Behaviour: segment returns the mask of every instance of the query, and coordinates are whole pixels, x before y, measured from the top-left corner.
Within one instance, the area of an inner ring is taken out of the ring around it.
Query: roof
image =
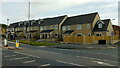
[[[81,15],[76,16],[68,17],[64,23],[62,24],[65,25],[70,25],[79,24],[92,23],[95,18],[95,17],[98,13],[99,12],[94,12],[96,13],[93,13]]]
[[[94,27],[93,32],[98,32],[103,31],[107,31],[108,26],[110,22],[110,19],[106,19],[104,20],[100,20],[105,23],[102,25],[102,28],[98,28],[98,24],[96,23]]]
[[[116,25],[112,25],[113,29],[116,30],[120,30],[120,26]]]
[[[18,23],[13,23],[9,25],[8,28],[14,28],[18,26]]]
[[[51,30],[44,30],[39,33],[49,33],[53,31],[53,29]]]
[[[41,25],[40,26],[53,25],[60,24],[61,22],[67,15],[64,15],[62,16],[50,18],[46,18],[42,20],[44,21],[41,21]]]
[[[70,34],[75,30],[68,30],[63,33],[64,34]]]

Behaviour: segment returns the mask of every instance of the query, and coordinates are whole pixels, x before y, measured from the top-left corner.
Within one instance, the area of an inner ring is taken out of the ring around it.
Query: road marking
[[[37,61],[35,60],[32,60],[23,62],[24,63],[31,63]]]
[[[18,60],[28,58],[30,57],[18,57],[20,58],[9,59],[12,60]]]
[[[62,53],[53,52],[41,50],[36,50],[38,51],[42,51],[55,54],[60,54]]]
[[[81,56],[77,56],[75,57],[79,57]]]
[[[14,52],[16,53],[24,55],[33,57],[40,58],[39,56],[36,56],[23,53],[18,52]]]
[[[95,60],[100,60],[98,61],[103,60],[109,62],[120,63],[120,62],[108,60],[102,59],[93,58],[84,56],[80,56],[78,57],[85,58]]]
[[[44,65],[40,65],[43,66],[49,66],[51,64],[46,64]]]
[[[110,66],[114,66],[116,65],[112,65],[108,63],[97,61],[91,61],[97,63],[98,64]]]
[[[83,66],[83,65],[72,63],[67,62],[58,60],[55,61],[62,63],[69,64],[77,66]]]
[[[8,56],[3,56],[6,57],[12,57],[17,55],[6,55]]]

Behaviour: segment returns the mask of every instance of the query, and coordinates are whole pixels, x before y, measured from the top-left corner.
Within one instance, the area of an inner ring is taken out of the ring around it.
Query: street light
[[[30,38],[30,32],[29,34],[30,28],[30,21],[29,23],[30,19],[30,1],[26,0],[28,3],[28,42]]]
[[[9,19],[7,19],[7,38],[6,38],[8,41],[8,31]]]

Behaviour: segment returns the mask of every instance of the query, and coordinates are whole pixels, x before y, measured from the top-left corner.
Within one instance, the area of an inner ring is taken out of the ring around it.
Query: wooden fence
[[[82,43],[86,44],[89,43],[87,44],[91,43],[91,44],[95,42],[96,41],[103,40],[110,41],[111,42],[116,40],[120,40],[120,36],[116,35],[117,36],[64,36],[63,42],[68,43]]]

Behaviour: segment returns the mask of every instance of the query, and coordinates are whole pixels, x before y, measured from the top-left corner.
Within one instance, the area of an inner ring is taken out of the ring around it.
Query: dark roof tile
[[[67,19],[63,24],[64,25],[70,25],[79,24],[92,23],[95,18],[96,14],[98,14],[98,12],[94,12],[96,13],[93,13],[81,15],[69,17]]]

